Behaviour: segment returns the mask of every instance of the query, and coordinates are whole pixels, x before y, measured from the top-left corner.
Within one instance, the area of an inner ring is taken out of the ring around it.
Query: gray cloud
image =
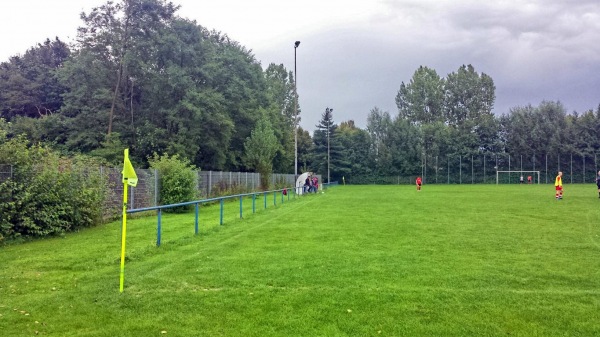
[[[600,4],[595,1],[540,1],[517,2],[507,1],[492,2],[468,1],[387,1],[385,13],[379,13],[360,25],[342,26],[305,37],[298,52],[298,88],[302,110],[302,126],[312,131],[326,107],[333,107],[335,122],[352,119],[361,127],[366,127],[366,116],[375,105],[395,115],[396,108],[394,99],[401,82],[408,82],[417,68],[422,65],[435,69],[442,77],[466,64],[472,64],[478,72],[484,72],[494,79],[497,97],[494,112],[498,114],[507,113],[511,107],[530,104],[537,105],[543,100],[560,100],[569,110],[582,112],[597,107],[600,101]],[[287,59],[288,46],[275,46],[281,49],[265,51],[258,56],[260,60]]]

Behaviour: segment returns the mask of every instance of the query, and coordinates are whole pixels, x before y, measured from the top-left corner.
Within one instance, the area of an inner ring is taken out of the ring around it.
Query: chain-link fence
[[[539,183],[554,183],[554,179],[558,171],[563,171],[563,181],[567,183],[593,183],[599,168],[599,155],[580,155],[576,154],[560,155],[537,154],[511,156],[507,154],[484,154],[482,155],[458,156],[424,156],[421,165],[421,175],[426,183],[447,184],[464,184],[497,183],[496,171],[540,171]],[[520,172],[498,174],[498,183],[519,183]],[[414,183],[413,177],[404,177],[403,182]],[[538,183],[537,174],[531,174],[534,183]]]
[[[141,208],[157,206],[159,201],[158,174],[156,170],[152,169],[136,169],[136,173],[138,177],[138,183],[136,188],[129,186],[128,195],[128,209]],[[121,168],[110,168],[100,167],[101,173],[106,176],[108,195],[105,204],[103,208],[105,217],[115,217],[120,215],[122,211],[123,195],[123,188]]]
[[[2,182],[6,180],[11,179],[13,175],[13,166],[11,165],[0,165],[0,182]]]
[[[221,196],[229,194],[242,193],[255,191],[260,188],[260,179],[261,175],[259,173],[245,172],[202,171],[198,171],[198,188],[200,196],[205,197]],[[272,186],[293,186],[295,180],[293,174],[272,174],[270,178]]]
[[[200,198],[206,198],[241,193],[253,192],[260,189],[260,173],[244,172],[202,171],[198,171],[198,194]],[[135,169],[138,177],[138,185],[134,188],[129,186],[128,197],[128,209],[143,208],[158,206],[160,202],[159,173],[153,169]],[[121,168],[101,168],[102,173],[106,175],[108,186],[108,197],[104,209],[105,217],[116,217],[121,214],[123,189]],[[270,179],[273,186],[280,187],[294,186],[294,174],[272,174]]]
[[[205,198],[232,194],[253,192],[260,189],[260,173],[244,172],[198,171],[198,197]],[[144,208],[158,206],[160,201],[159,173],[154,169],[135,169],[138,177],[138,183],[136,187],[129,187],[127,209]],[[105,178],[107,185],[107,197],[103,209],[103,213],[106,218],[117,217],[122,213],[122,202],[123,188],[121,168],[113,168],[101,167],[100,172]],[[294,185],[295,179],[293,174],[271,174],[270,183],[275,187],[288,187]],[[14,165],[0,165],[0,183],[13,177]]]

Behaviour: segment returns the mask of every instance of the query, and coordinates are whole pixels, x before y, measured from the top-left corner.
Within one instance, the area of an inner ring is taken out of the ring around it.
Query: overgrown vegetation
[[[25,137],[22,136],[10,139],[0,136],[0,165],[12,165],[12,176],[0,183],[0,241],[56,235],[99,224],[102,220],[102,206],[106,197],[105,178],[101,175],[98,164],[93,160],[79,156],[68,158],[63,157],[46,146],[29,144]]]

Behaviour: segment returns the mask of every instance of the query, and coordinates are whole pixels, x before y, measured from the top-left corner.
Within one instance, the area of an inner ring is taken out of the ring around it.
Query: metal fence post
[[[160,209],[158,209],[158,216],[157,233],[157,247],[159,247],[161,243],[161,226],[162,210]]]
[[[158,177],[158,173],[157,169],[154,169],[154,185],[155,189],[154,194],[155,198],[154,202],[155,206],[158,206],[159,194]]]
[[[486,183],[486,156],[484,153],[483,162],[483,183]]]
[[[572,151],[570,154],[570,175],[571,185],[573,182],[573,162]]]
[[[508,171],[512,171],[511,170],[511,157],[509,153],[508,158]],[[508,173],[509,177],[509,184],[510,184],[512,180],[512,176],[510,175],[512,175],[510,172]]]
[[[545,183],[548,183],[548,156],[546,152],[545,159]]]
[[[209,198],[212,192],[212,171],[209,171],[208,180],[208,192],[207,196],[209,196]]]
[[[129,188],[130,203],[130,209],[135,209],[135,189],[134,191],[133,186],[129,186],[128,184],[127,188]]]
[[[195,234],[197,235],[199,231],[199,203],[196,203],[195,206]]]

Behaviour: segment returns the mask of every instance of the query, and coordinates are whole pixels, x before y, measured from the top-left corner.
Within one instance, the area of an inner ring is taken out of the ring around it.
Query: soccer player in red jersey
[[[421,189],[422,181],[421,177],[417,177],[416,180],[417,191],[420,191]]]

